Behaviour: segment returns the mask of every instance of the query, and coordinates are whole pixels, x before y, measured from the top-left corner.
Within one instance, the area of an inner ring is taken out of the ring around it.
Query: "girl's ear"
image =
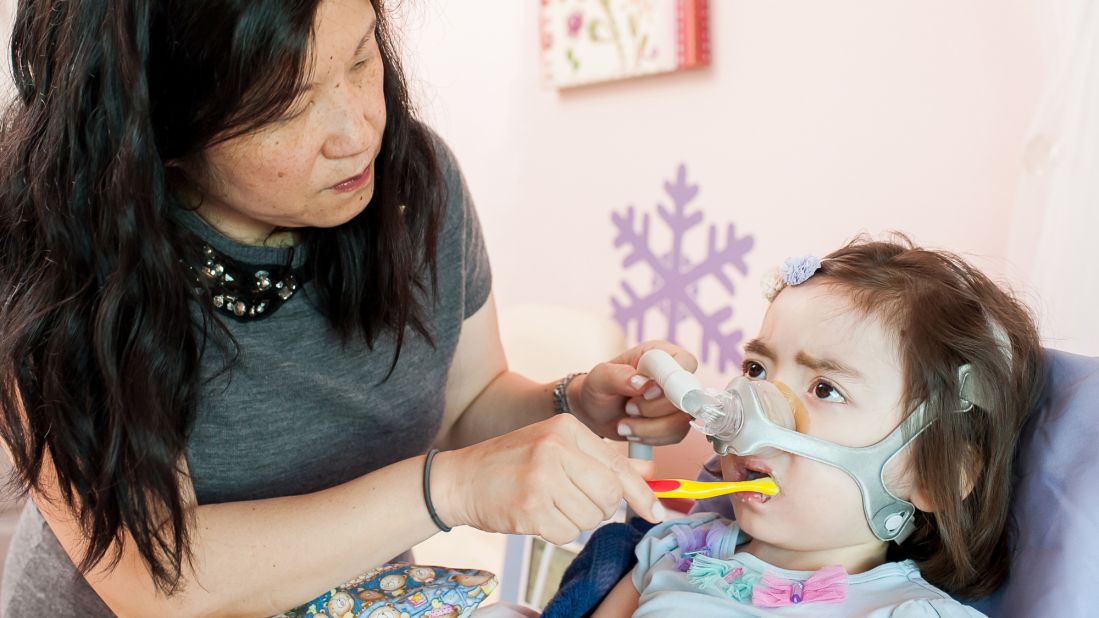
[[[982,471],[980,461],[975,450],[972,446],[966,446],[965,464],[959,470],[959,488],[960,497],[963,501],[972,492]],[[909,500],[917,509],[923,512],[931,513],[936,511],[935,505],[922,483],[917,480],[913,485]]]
[[[908,500],[921,512],[931,513],[935,511],[934,505],[921,483],[916,483],[911,492]]]
[[[967,498],[973,490],[983,471],[983,466],[976,450],[972,446],[966,445],[966,460],[965,464],[960,471],[959,488],[961,499]]]

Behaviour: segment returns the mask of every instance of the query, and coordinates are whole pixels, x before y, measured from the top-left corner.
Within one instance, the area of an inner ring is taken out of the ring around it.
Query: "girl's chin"
[[[750,529],[753,525],[766,524],[770,521],[775,521],[774,505],[763,501],[759,498],[746,496],[742,494],[733,494],[731,498],[733,513],[736,520],[745,532],[751,535]]]

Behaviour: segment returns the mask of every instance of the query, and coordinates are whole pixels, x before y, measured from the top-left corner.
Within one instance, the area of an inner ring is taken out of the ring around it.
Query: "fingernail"
[[[630,385],[635,389],[639,389],[649,380],[645,377],[640,375],[636,375],[631,377],[629,381]]]
[[[640,416],[640,412],[639,408],[637,404],[631,401],[626,404],[625,409],[626,414],[630,416],[635,417]]]
[[[623,437],[632,435],[630,427],[624,423],[619,423],[617,427],[617,431],[618,435],[623,436]]]
[[[655,385],[644,392],[643,397],[646,400],[651,400],[655,399],[663,394],[662,390],[659,386]]]
[[[654,505],[652,509],[652,514],[656,519],[660,520],[664,520],[667,514],[664,506],[658,501]]]

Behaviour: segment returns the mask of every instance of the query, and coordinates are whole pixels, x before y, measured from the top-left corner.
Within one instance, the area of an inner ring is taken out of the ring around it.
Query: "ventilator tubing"
[[[638,364],[638,371],[654,380],[663,390],[668,400],[679,409],[694,417],[691,425],[717,442],[731,442],[743,426],[744,411],[739,398],[729,391],[703,387],[695,375],[682,368],[674,358],[662,350],[653,350],[644,353]],[[772,423],[787,429],[795,429],[797,424],[791,405],[802,405],[798,402],[791,402],[777,387],[761,388],[759,394],[763,412]]]
[[[642,355],[637,366],[639,372],[649,377],[660,385],[667,399],[680,409],[696,418],[703,406],[716,404],[714,396],[700,383],[695,375],[682,368],[674,358],[663,350],[653,349]]]

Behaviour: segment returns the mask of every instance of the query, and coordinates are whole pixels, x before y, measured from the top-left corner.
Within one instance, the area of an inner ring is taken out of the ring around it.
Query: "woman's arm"
[[[552,385],[541,385],[509,370],[500,338],[494,296],[491,292],[483,306],[463,322],[458,342],[448,375],[445,397],[446,402],[443,422],[435,444],[442,449],[452,449],[470,445],[546,419],[553,415],[552,404]]]
[[[549,418],[554,415],[552,394],[555,383],[540,384],[509,370],[500,339],[494,297],[490,294],[484,306],[464,321],[448,377],[445,414],[436,444],[440,449],[452,449],[476,443]],[[621,423],[628,427],[631,435],[651,444],[666,444],[678,442],[688,430],[690,418],[677,410],[662,396],[647,400],[642,396],[653,384],[647,378],[639,377],[635,367],[642,353],[653,348],[665,349],[691,372],[698,366],[696,360],[682,349],[662,342],[646,342],[627,351],[572,381],[569,386],[568,398],[576,417],[601,437],[621,439],[618,428]],[[638,414],[630,418],[625,412],[628,402],[636,405]]]
[[[392,558],[437,531],[424,506],[421,491],[422,457],[400,462],[336,487],[305,495],[193,507],[195,520],[192,536],[193,564],[183,566],[182,591],[168,598],[156,591],[146,567],[129,539],[122,545],[121,560],[111,569],[106,559],[85,575],[88,583],[118,616],[268,616],[305,603],[334,586]],[[44,479],[49,495],[31,495],[40,511],[73,562],[78,563],[84,549],[80,530],[68,508],[62,505],[54,482]],[[193,506],[193,494],[188,478],[183,481]],[[52,465],[43,465],[43,474],[52,477]]]
[[[180,591],[168,598],[157,590],[132,541],[123,533],[118,563],[106,558],[84,575],[88,583],[118,616],[265,616],[295,607],[420,542],[438,531],[426,511],[422,494],[423,458],[417,456],[328,489],[298,496],[196,506],[190,478],[184,473],[180,480],[194,518],[191,540],[193,560],[183,565]],[[469,447],[439,454],[431,471],[431,496],[442,520],[452,526],[469,525],[488,531],[536,534],[560,545],[609,517],[623,498],[637,511],[652,521],[663,518],[654,496],[629,464],[571,416],[561,416]],[[62,502],[51,460],[43,461],[40,490],[31,496],[73,563],[79,563],[84,551],[83,535],[69,507]]]
[[[632,583],[632,571],[621,579],[597,608],[592,618],[619,618],[631,616],[639,606],[639,593]]]

